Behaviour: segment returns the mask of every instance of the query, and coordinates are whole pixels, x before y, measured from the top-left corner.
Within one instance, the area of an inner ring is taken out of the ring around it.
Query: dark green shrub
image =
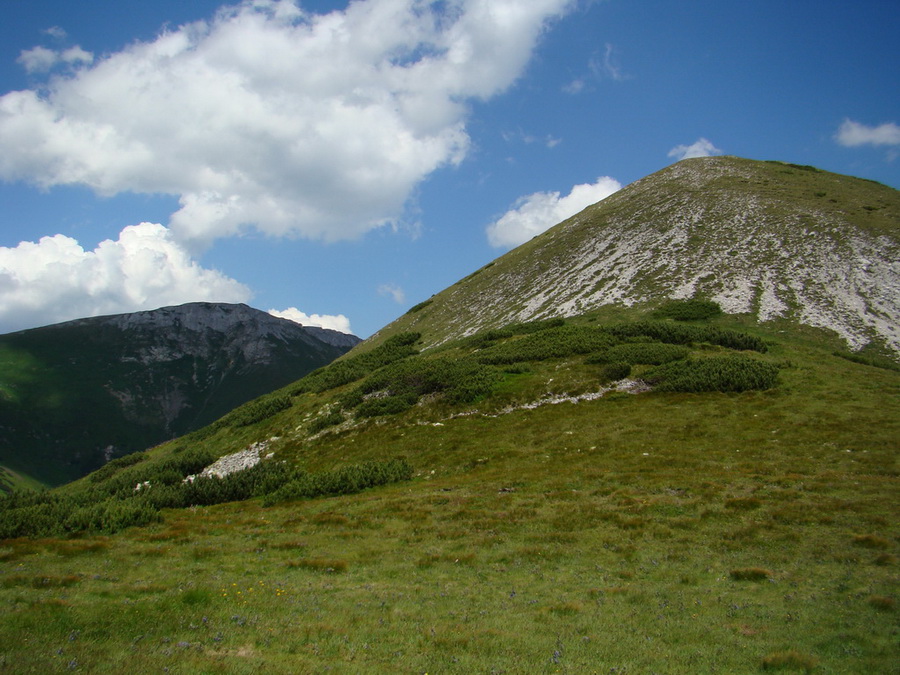
[[[513,337],[515,334],[511,329],[493,329],[478,333],[465,340],[463,343],[476,349],[483,349],[495,343],[496,341]]]
[[[432,304],[433,300],[429,299],[412,306],[405,314],[412,314],[416,313],[420,311],[429,305]]]
[[[372,374],[353,392],[341,400],[345,407],[357,407],[359,416],[366,417],[393,414],[404,411],[414,405],[422,395],[440,394],[451,404],[468,403],[488,394],[502,377],[497,371],[473,360],[444,357],[440,358],[406,360],[394,363]]]
[[[792,163],[788,163],[787,166],[800,170],[812,172],[818,172],[821,170],[811,165],[801,165]]]
[[[601,380],[608,382],[617,381],[628,377],[631,371],[631,365],[627,363],[623,363],[611,363],[607,364],[601,369],[600,376]]]
[[[78,495],[61,495],[57,493],[41,493],[28,503],[22,502],[0,502],[0,538],[62,536],[73,533],[86,532],[98,532],[111,533],[131,526],[147,524],[159,520],[158,511],[150,505],[136,500],[123,500],[112,498],[92,499],[93,493]]]
[[[344,416],[340,410],[333,410],[333,411],[315,418],[310,424],[308,429],[310,434],[315,434],[327,428],[341,424],[344,420]]]
[[[372,350],[354,357],[346,358],[314,371],[297,382],[290,392],[293,397],[308,392],[319,393],[330,390],[361,379],[380,368],[418,353],[413,345],[421,338],[421,333],[415,332],[397,334]]]
[[[70,513],[65,521],[64,528],[66,532],[74,533],[83,532],[113,533],[132,526],[141,526],[160,521],[161,517],[158,510],[148,503],[136,500],[130,501],[108,500],[99,503],[81,507]]]
[[[637,342],[635,343],[625,343],[614,346],[603,352],[588,358],[587,363],[617,363],[659,365],[687,357],[691,353],[689,349],[681,345],[652,342]]]
[[[317,474],[301,474],[277,490],[266,495],[263,499],[263,506],[269,506],[284,501],[331,495],[351,494],[367,488],[407,480],[412,477],[412,466],[404,459],[395,459],[382,462],[368,462]]]
[[[383,396],[368,398],[358,405],[357,410],[357,414],[361,417],[374,417],[390,415],[402,413],[414,406],[418,400],[418,396],[413,392],[408,392],[404,394]]]
[[[541,361],[554,358],[561,358],[577,354],[585,354],[598,351],[612,346],[615,342],[610,335],[596,328],[583,326],[560,326],[546,329],[491,346],[477,355],[478,362],[486,364],[503,365],[528,361]]]
[[[268,396],[246,403],[231,412],[222,419],[228,426],[235,427],[248,426],[269,418],[286,409],[291,407],[292,403],[290,396]]]
[[[134,485],[116,495],[108,495],[94,488],[78,493],[62,494],[55,492],[14,494],[0,499],[0,538],[63,536],[68,534],[97,532],[112,533],[128,527],[145,525],[160,520],[159,510],[163,508],[182,508],[195,505],[209,505],[279,494],[283,497],[268,498],[269,504],[284,498],[294,498],[346,494],[370,487],[411,478],[413,468],[404,460],[391,460],[386,462],[373,462],[313,475],[278,462],[263,462],[251,468],[220,478],[197,477],[193,482],[150,482],[150,486],[135,492]]]
[[[147,482],[153,485],[162,485],[179,483],[186,476],[198,473],[217,459],[212,453],[204,450],[191,449],[162,460],[144,462],[122,470],[110,478],[98,483],[94,489],[99,499],[112,495],[127,496],[133,493],[137,484]]]
[[[853,352],[836,351],[832,353],[836,356],[849,361],[873,367],[896,371],[900,371],[900,365],[886,357],[878,356],[870,356]]]
[[[111,460],[99,469],[89,475],[90,482],[100,482],[108,478],[121,469],[127,467],[132,466],[147,459],[148,455],[144,452],[136,452]]]
[[[665,303],[656,311],[656,315],[665,318],[669,318],[681,321],[688,321],[707,320],[722,313],[721,305],[711,300],[693,299],[687,299],[685,300],[672,300]]]
[[[645,379],[652,384],[657,391],[682,392],[706,392],[710,391],[731,392],[738,392],[750,390],[765,390],[777,385],[778,366],[741,355],[729,355],[705,359],[693,359],[670,362],[654,369],[645,375]]]
[[[760,338],[743,333],[722,329],[712,326],[699,326],[653,321],[642,321],[612,325],[601,329],[622,340],[640,336],[647,336],[657,341],[674,344],[709,343],[736,350],[751,350],[761,352],[767,351],[766,345]]]

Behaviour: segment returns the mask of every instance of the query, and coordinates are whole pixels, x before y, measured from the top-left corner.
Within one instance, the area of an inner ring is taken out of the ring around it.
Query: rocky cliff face
[[[836,332],[854,349],[874,340],[900,353],[900,193],[887,186],[802,166],[725,157],[685,160],[635,183],[542,234],[434,297],[428,306],[399,320],[387,330],[418,330],[447,339],[510,322],[580,314],[611,303],[625,305],[699,296],[716,300],[728,313],[750,313],[762,322],[782,318]]]
[[[141,449],[212,422],[239,404],[287,384],[338,357],[360,341],[355,336],[300,325],[242,305],[195,303],[157,310],[77,320],[0,337],[0,347],[7,359],[0,367],[0,461],[53,483],[79,476],[115,456]]]

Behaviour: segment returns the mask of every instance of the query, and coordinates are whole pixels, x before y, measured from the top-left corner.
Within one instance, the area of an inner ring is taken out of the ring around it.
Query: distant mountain
[[[238,405],[288,383],[337,358],[360,341],[355,336],[298,324],[240,304],[194,303],[157,310],[77,320],[0,336],[0,463],[54,485],[93,471],[111,458],[151,446],[210,423]]]
[[[632,184],[505,255],[414,308],[374,337],[372,344],[400,331],[421,331],[428,345],[517,321],[577,315],[608,305],[628,306],[698,296],[717,301],[727,313],[749,313],[762,323],[780,318],[834,331],[853,349],[873,342],[900,353],[900,191],[871,181],[826,172],[813,167],[726,157],[684,160]]]

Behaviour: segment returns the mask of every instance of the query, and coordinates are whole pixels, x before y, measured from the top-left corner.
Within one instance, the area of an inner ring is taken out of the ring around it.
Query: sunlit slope
[[[825,172],[811,167],[726,157],[710,157],[682,161],[630,185],[505,255],[418,306],[376,335],[375,341],[406,330],[421,331],[428,345],[511,322],[579,314],[599,308],[698,296],[714,299],[729,313],[747,313],[761,321],[785,319],[834,331],[854,349],[873,341],[898,351],[900,343],[900,192],[867,180]]]
[[[745,317],[722,316],[677,323],[633,310],[614,325],[589,315],[568,322],[512,327],[416,355],[418,344],[406,336],[364,363],[331,367],[239,410],[215,426],[157,449],[142,461],[72,485],[68,493],[120,483],[131,501],[134,480],[160,479],[145,495],[169,481],[153,467],[198,453],[227,454],[261,443],[272,467],[297,466],[315,475],[398,457],[413,466],[412,478],[354,494],[282,501],[261,499],[161,511],[161,521],[115,533],[11,540],[1,543],[0,602],[7,611],[0,627],[0,656],[12,671],[63,669],[74,663],[90,672],[127,673],[135,662],[173,672],[569,672],[752,673],[780,667],[788,672],[890,673],[897,656],[895,640],[898,554],[896,438],[900,435],[900,377],[889,361],[869,366],[838,355],[816,334],[773,333]],[[657,381],[651,356],[683,364],[738,358],[778,369],[774,386],[735,392],[650,391],[609,379],[609,353],[630,364],[627,380]],[[487,391],[469,399],[465,379],[437,368],[447,389],[421,394],[402,411],[378,410],[378,403],[410,396],[409,374],[433,373],[439,362],[477,362],[497,372]],[[664,336],[694,335],[689,343],[660,342]],[[376,397],[365,393],[367,383],[381,383]]]

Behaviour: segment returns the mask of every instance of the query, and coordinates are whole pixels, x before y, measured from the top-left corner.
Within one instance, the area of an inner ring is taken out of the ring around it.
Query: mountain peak
[[[431,345],[513,322],[578,315],[606,305],[631,305],[702,296],[718,302],[727,313],[749,313],[761,322],[781,318],[834,331],[854,349],[874,340],[900,352],[900,192],[875,182],[826,172],[813,167],[721,156],[684,160],[636,182],[543,233],[437,295],[381,332],[383,337],[399,330],[419,330]]]

